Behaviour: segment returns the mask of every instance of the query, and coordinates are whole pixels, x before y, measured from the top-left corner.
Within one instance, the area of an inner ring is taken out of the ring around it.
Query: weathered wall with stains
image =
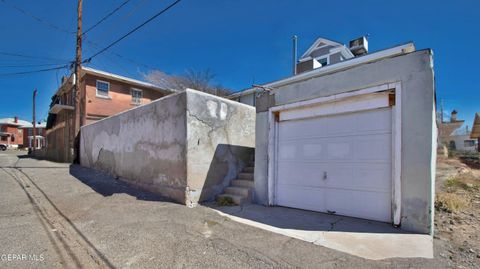
[[[367,64],[289,84],[271,86],[276,89],[269,94],[262,95],[256,100],[257,120],[255,170],[255,198],[257,203],[268,204],[268,154],[269,130],[268,111],[270,107],[332,95],[394,82],[400,82],[402,89],[402,114],[401,187],[401,227],[405,230],[423,233],[433,233],[435,163],[436,143],[435,98],[432,54],[430,50],[423,50],[399,56],[383,59]]]
[[[162,98],[149,104],[132,109],[85,126],[81,127],[80,158],[81,165],[105,171],[139,187],[171,198],[176,201],[181,202],[185,201],[185,189],[187,184],[186,165],[186,101],[185,94],[181,93]]]
[[[247,105],[203,93],[187,90],[187,168],[188,182],[187,203],[195,203],[199,201],[210,200],[222,192],[246,165],[254,155],[255,139],[255,108]]]
[[[253,151],[254,144],[255,108],[189,89],[184,92],[164,97],[149,104],[132,109],[83,127],[81,129],[80,155],[81,165],[108,172],[131,184],[162,195],[189,206],[195,206],[199,201],[210,200],[223,190],[243,167]]]

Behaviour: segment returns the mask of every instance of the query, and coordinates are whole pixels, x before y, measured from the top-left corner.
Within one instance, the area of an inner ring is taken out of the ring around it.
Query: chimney
[[[459,113],[455,110],[454,109],[451,113],[450,122],[456,122],[457,120],[457,113]]]
[[[14,123],[18,123],[18,116],[15,116],[14,119]]]

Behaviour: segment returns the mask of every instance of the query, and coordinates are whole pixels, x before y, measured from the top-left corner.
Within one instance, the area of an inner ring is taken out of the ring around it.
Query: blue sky
[[[188,68],[200,70],[210,68],[216,75],[216,82],[236,90],[247,88],[253,83],[264,83],[289,76],[291,72],[291,38],[295,33],[299,38],[299,54],[303,53],[317,37],[323,37],[346,43],[351,39],[369,34],[370,51],[378,50],[408,41],[414,41],[417,49],[431,48],[434,52],[437,95],[438,103],[443,98],[446,111],[458,109],[460,119],[465,119],[470,124],[476,111],[480,111],[480,86],[476,80],[479,74],[480,27],[478,21],[480,1],[472,0],[447,1],[443,0],[429,1],[350,1],[286,0],[183,0],[180,4],[92,61],[92,67],[140,79],[152,67],[171,74],[181,73]],[[74,56],[75,35],[55,28],[61,28],[73,32],[76,28],[76,0],[46,0],[42,1],[26,0],[1,0],[0,5],[0,31],[2,35],[0,51],[48,58],[72,60]],[[0,75],[0,118],[17,116],[27,120],[31,120],[31,99],[33,87],[38,89],[37,116],[46,119],[50,98],[58,86],[58,79],[69,71],[64,70],[14,76]],[[83,54],[87,57],[136,26],[173,1],[141,0],[131,0],[116,14],[87,34]],[[60,61],[13,57],[0,55],[0,74],[41,69],[64,64]],[[84,30],[90,26],[125,0],[84,0]],[[12,4],[40,18],[41,22],[12,8]],[[92,43],[100,44],[96,48]]]

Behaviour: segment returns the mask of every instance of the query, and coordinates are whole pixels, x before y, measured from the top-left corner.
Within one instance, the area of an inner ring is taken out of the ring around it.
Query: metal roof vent
[[[349,48],[352,53],[356,56],[359,56],[364,55],[368,53],[368,41],[366,36],[364,36],[350,41],[349,44]]]

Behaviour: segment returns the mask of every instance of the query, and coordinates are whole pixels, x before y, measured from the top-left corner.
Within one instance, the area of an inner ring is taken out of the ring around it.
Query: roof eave
[[[360,65],[380,60],[386,58],[392,57],[409,53],[415,51],[415,47],[412,41],[408,43],[362,56],[357,57],[346,60],[338,63],[315,69],[292,76],[279,80],[262,85],[262,86],[271,88],[280,86],[315,77],[337,72],[354,67]],[[243,91],[227,96],[230,98],[235,98],[253,93],[255,92],[255,88],[250,88]]]
[[[168,93],[166,94],[178,92],[176,90],[172,89],[166,89],[162,88],[150,83],[130,78],[115,74],[104,71],[99,70],[88,67],[82,67],[82,76],[86,75],[84,74],[89,74],[122,82],[135,86],[146,88],[166,93]]]

